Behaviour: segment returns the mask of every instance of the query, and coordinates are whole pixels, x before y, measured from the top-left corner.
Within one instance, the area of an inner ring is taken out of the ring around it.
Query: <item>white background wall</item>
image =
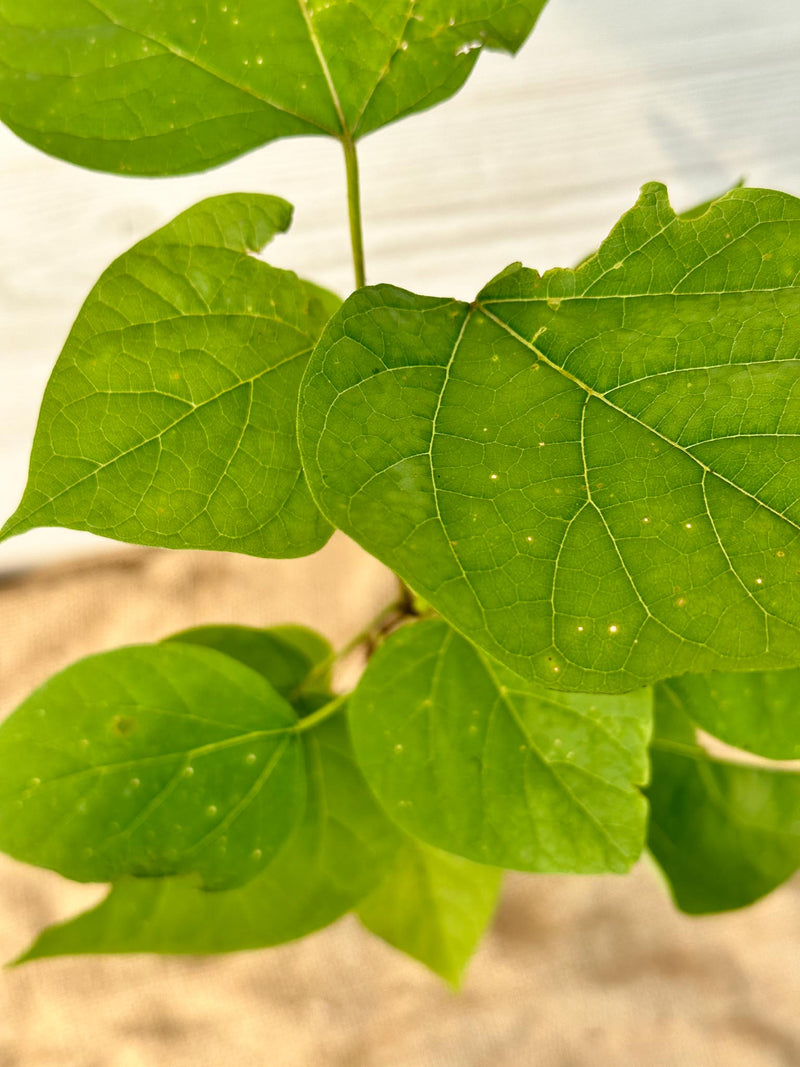
[[[441,107],[371,135],[361,146],[369,281],[389,281],[425,293],[471,298],[487,279],[514,259],[542,269],[571,265],[596,246],[648,179],[666,181],[676,207],[684,208],[723,191],[738,179],[800,195],[800,0],[671,0],[551,0],[530,40],[516,59],[485,54],[462,94]],[[267,250],[271,262],[294,269],[344,294],[351,286],[343,169],[337,144],[315,139],[282,141],[205,175],[160,181],[96,175],[46,157],[0,128],[0,515],[10,514],[22,493],[40,394],[78,308],[100,271],[130,245],[203,196],[232,191],[279,193],[296,204],[294,229]],[[75,532],[48,530],[29,533],[0,546],[0,571],[98,549],[104,542]]]

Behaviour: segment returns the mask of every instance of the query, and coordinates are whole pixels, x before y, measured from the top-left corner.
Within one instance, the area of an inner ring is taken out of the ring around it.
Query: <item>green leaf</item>
[[[377,805],[354,760],[344,715],[325,721],[301,734],[308,782],[307,802],[302,820],[274,861],[244,887],[211,894],[198,889],[185,878],[120,880],[98,907],[44,931],[18,962],[44,957],[75,954],[144,952],[202,954],[266,947],[299,938],[332,922],[351,909],[380,882],[403,839]],[[247,631],[243,641],[240,627],[209,627],[176,635],[172,641],[201,636],[221,651],[248,664],[263,652],[259,668],[276,688],[297,666],[292,650],[305,650],[313,668],[328,660],[328,643],[313,631],[287,626],[260,632],[264,640],[256,641],[257,631]],[[321,694],[297,700],[296,711],[307,711],[326,702]],[[270,639],[277,637],[287,642],[288,663],[280,663]],[[308,667],[303,678],[297,669],[297,683],[308,682]]]
[[[800,200],[775,192],[740,189],[729,192],[697,219],[680,219],[671,211],[664,186],[651,183],[594,256],[576,270],[535,271],[510,267],[471,304],[420,297],[385,286],[358,291],[335,314],[310,360],[301,394],[300,445],[311,490],[329,519],[393,569],[465,636],[524,676],[576,691],[626,691],[646,682],[689,672],[775,669],[800,663],[800,280]]]
[[[189,629],[170,636],[167,640],[214,648],[264,675],[278,693],[290,701],[295,692],[307,682],[306,692],[328,694],[330,690],[331,673],[329,669],[308,680],[313,670],[329,661],[332,651],[329,642],[316,632],[300,626],[288,625],[262,629],[230,625],[211,625]]]
[[[404,846],[398,853],[387,876],[377,889],[358,906],[358,915],[368,929],[388,943],[423,963],[456,988],[460,986],[466,966],[487,928],[496,908],[501,879],[500,871],[433,848],[408,837]]]
[[[32,453],[28,485],[19,508],[0,533],[4,538],[38,526],[60,525],[144,545],[236,551],[259,556],[295,557],[317,551],[332,532],[310,497],[300,464],[295,427],[298,386],[312,347],[338,302],[331,294],[248,255],[290,225],[291,206],[268,196],[238,194],[213,198],[191,208],[114,262],[91,292],[76,321],[45,392]]]
[[[645,838],[646,802],[635,787],[647,780],[647,747],[651,728],[649,690],[617,697],[564,694],[527,682],[479,652],[440,620],[410,625],[391,636],[372,659],[349,704],[355,753],[368,781],[392,818],[407,831],[431,844],[482,863],[530,871],[586,873],[627,870],[640,854]]]
[[[209,168],[282,136],[317,134],[354,139],[407,114],[422,110],[452,96],[466,81],[483,47],[515,52],[529,34],[546,0],[315,0],[170,0],[5,0],[0,7],[0,116],[18,135],[48,153],[91,168],[133,174],[177,174]]]
[[[109,881],[126,875],[196,874],[208,889],[245,884],[267,865],[287,838],[302,813],[305,779],[294,711],[259,674],[216,651],[168,643],[158,646],[135,646],[89,657],[67,668],[40,687],[0,726],[0,848],[16,858],[52,869],[77,881]]]
[[[45,930],[18,962],[57,955],[132,953],[208,954],[267,947],[301,937],[334,922],[370,892],[383,876],[399,844],[399,837],[373,800],[353,760],[343,719],[335,718],[302,735],[309,776],[308,803],[303,821],[274,862],[244,887],[216,893],[202,892],[183,878],[125,879],[116,884],[99,906],[67,922]]]
[[[697,744],[679,692],[670,685],[656,686],[656,732],[652,747],[652,781],[648,791],[651,811],[648,847],[665,873],[677,906],[691,914],[711,913],[743,907],[766,895],[800,868],[800,775],[784,769],[747,766],[714,759]]]
[[[692,721],[703,729],[731,745],[769,758],[781,760],[800,759],[800,669],[746,674],[713,674],[672,679],[660,684],[664,691],[670,694]]]

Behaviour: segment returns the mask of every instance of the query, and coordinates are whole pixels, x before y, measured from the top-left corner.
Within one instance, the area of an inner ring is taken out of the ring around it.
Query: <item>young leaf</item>
[[[330,670],[323,671],[318,678],[308,679],[313,670],[330,659],[332,650],[328,641],[316,632],[300,626],[286,625],[263,629],[229,625],[211,625],[189,629],[171,636],[167,640],[210,647],[236,659],[262,674],[279,694],[290,701],[295,692],[307,682],[306,692],[326,694],[330,692]]]
[[[546,0],[269,0],[174,0],[170,3],[146,0],[7,0],[0,6],[0,117],[22,138],[49,153],[90,168],[133,174],[178,174],[209,168],[282,136],[318,134],[353,140],[398,118],[429,107],[453,95],[466,80],[484,46],[515,53],[530,32]]]
[[[800,669],[746,674],[714,674],[670,679],[660,685],[665,694],[670,694],[692,721],[703,729],[731,745],[776,760],[800,759]]]
[[[741,765],[713,759],[695,741],[693,726],[686,717],[681,696],[672,686],[656,686],[656,730],[652,748],[652,781],[648,789],[651,813],[648,846],[666,875],[678,907],[694,915],[740,908],[767,894],[800,868],[800,773]]]
[[[351,729],[357,758],[366,778],[391,816],[406,830],[429,843],[478,862],[528,871],[589,873],[627,870],[640,854],[645,838],[646,802],[635,786],[647,781],[647,746],[650,734],[650,691],[614,697],[564,694],[527,682],[485,656],[439,620],[410,625],[391,636],[373,657],[350,702]]]
[[[411,838],[406,838],[405,845],[397,854],[387,875],[377,889],[358,906],[358,916],[368,929],[388,943],[423,963],[456,988],[460,986],[466,966],[487,928],[496,908],[501,879],[500,871],[433,848]]]
[[[311,358],[301,394],[300,448],[313,494],[330,520],[397,572],[463,634],[522,675],[569,689],[613,692],[687,672],[775,669],[800,663],[800,274],[800,200],[775,192],[734,189],[694,220],[676,217],[662,185],[650,184],[594,256],[576,270],[534,271],[512,267],[488,285],[474,305],[419,297],[385,286],[358,291],[336,313]]]
[[[28,485],[19,508],[0,533],[4,538],[38,526],[61,525],[144,545],[236,551],[259,556],[295,557],[317,551],[332,532],[309,496],[296,444],[295,417],[299,383],[312,347],[338,301],[331,294],[248,255],[290,225],[291,206],[268,196],[236,194],[204,200],[131,249],[107,269],[85,302],[46,388],[33,447]]]
[[[265,947],[296,939],[327,925],[354,907],[382,879],[402,839],[377,806],[354,761],[343,716],[328,720],[302,734],[308,777],[308,800],[303,820],[279,855],[264,871],[242,888],[216,893],[202,892],[183,878],[121,880],[98,907],[43,932],[19,962],[50,956],[95,953],[136,953],[143,952],[205,954]]]
[[[0,848],[20,860],[50,868],[78,881],[109,881],[125,875],[150,876],[193,873],[210,889],[245,884],[272,860],[301,815],[306,782],[295,713],[262,676],[215,650],[171,644],[124,648],[84,659],[60,672],[32,694],[0,727]]]

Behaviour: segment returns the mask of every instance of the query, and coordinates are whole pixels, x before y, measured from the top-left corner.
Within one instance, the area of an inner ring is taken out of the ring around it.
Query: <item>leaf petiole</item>
[[[311,714],[301,719],[293,729],[292,732],[297,733],[303,732],[314,728],[340,711],[350,696],[350,693],[345,693],[335,698]]]
[[[357,153],[355,143],[351,136],[346,134],[342,140],[345,158],[350,231],[356,288],[362,288],[366,284],[361,207],[359,168]]]

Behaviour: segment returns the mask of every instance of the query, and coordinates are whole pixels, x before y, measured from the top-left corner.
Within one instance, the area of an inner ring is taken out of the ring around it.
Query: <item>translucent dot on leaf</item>
[[[394,750],[395,754],[402,754],[403,750],[403,745],[399,743],[394,745]]]
[[[217,813],[218,809],[216,805],[211,804],[206,807],[206,814],[209,816],[213,816]]]
[[[250,764],[255,763],[257,758],[255,753],[250,752],[246,755],[245,759],[245,763]]]
[[[609,629],[609,633],[614,634],[618,633],[618,626],[615,624],[611,624],[608,629]]]
[[[132,778],[130,781],[130,786],[135,789],[139,787],[140,783],[140,779],[138,778]]]
[[[260,860],[263,854],[261,849],[255,849],[251,854],[251,858],[254,860]]]

